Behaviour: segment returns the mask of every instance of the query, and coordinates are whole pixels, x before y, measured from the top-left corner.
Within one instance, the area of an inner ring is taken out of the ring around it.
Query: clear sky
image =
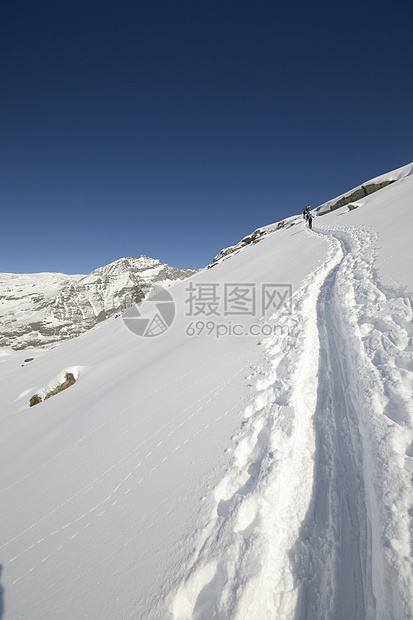
[[[375,176],[413,161],[413,3],[409,0],[306,1],[251,0],[1,0],[0,9],[0,199],[1,215],[0,272],[62,271],[68,273],[86,273],[123,256],[146,254],[175,266],[193,268],[205,266],[223,246],[233,245],[256,228],[301,211],[308,203],[314,207]]]

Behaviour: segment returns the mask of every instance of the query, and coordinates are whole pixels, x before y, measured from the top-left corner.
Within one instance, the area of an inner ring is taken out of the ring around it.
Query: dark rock
[[[45,399],[45,400],[57,394],[66,389],[72,385],[77,381],[72,373],[66,373],[64,382],[60,384],[55,388],[51,391],[46,394]]]
[[[61,391],[72,385],[77,381],[72,373],[66,373],[65,380],[62,384],[61,387]]]
[[[391,184],[395,182],[391,180],[389,181],[385,181],[381,183],[375,184],[371,184],[364,186],[354,191],[352,194],[345,196],[332,205],[331,205],[329,209],[325,211],[319,212],[319,215],[323,215],[344,206],[361,199]],[[355,208],[354,204],[352,208]]]

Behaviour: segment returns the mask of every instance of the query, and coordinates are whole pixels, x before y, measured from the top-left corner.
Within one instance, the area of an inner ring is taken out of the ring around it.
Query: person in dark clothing
[[[308,219],[308,224],[310,229],[312,229],[312,224],[313,218],[311,214],[309,214]]]

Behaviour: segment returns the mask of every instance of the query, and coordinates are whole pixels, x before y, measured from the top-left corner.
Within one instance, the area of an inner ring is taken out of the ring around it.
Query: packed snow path
[[[317,304],[318,326],[320,346],[318,390],[314,421],[316,430],[315,461],[313,497],[308,515],[303,526],[301,537],[304,557],[307,563],[301,568],[302,584],[301,598],[297,617],[317,620],[320,608],[331,612],[335,620],[361,619],[366,617],[364,595],[371,591],[371,582],[363,569],[371,565],[371,555],[368,539],[368,522],[366,513],[362,461],[361,440],[355,411],[348,393],[349,375],[346,365],[347,361],[341,353],[342,336],[337,329],[337,321],[334,315],[334,296],[337,273],[341,263],[331,270],[321,288]]]
[[[290,618],[296,620],[312,619],[411,618],[413,613],[412,557],[405,551],[411,549],[413,424],[411,399],[413,383],[412,310],[411,298],[395,287],[383,286],[374,272],[375,234],[362,228],[318,229],[310,234],[326,235],[330,247],[327,259],[306,281],[295,296],[292,316],[277,318],[286,328],[281,337],[266,339],[265,363],[254,370],[256,397],[245,409],[243,426],[233,438],[233,460],[224,479],[215,489],[215,506],[207,527],[199,536],[198,546],[189,560],[185,580],[176,589],[168,608],[175,620]]]

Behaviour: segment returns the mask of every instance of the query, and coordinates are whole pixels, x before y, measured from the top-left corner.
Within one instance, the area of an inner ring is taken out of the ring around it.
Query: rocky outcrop
[[[320,207],[317,210],[319,215],[324,215],[341,207],[348,205],[369,195],[393,183],[393,179],[388,181],[384,181],[376,184],[372,183],[371,184],[363,185],[352,193],[341,198],[327,209],[322,211]],[[355,205],[351,205],[352,209],[349,207],[350,211],[351,210],[358,207]]]
[[[63,391],[74,384],[76,380],[73,374],[68,372],[65,375],[65,379],[62,383],[57,385],[54,389],[45,394],[45,400]]]
[[[213,267],[223,259],[227,257],[232,254],[236,253],[246,246],[252,244],[258,243],[261,239],[267,232],[267,230],[262,228],[255,230],[252,234],[245,237],[237,244],[224,249],[214,258],[212,262],[208,267],[209,268]]]
[[[36,394],[30,398],[29,404],[30,406],[31,407],[42,402],[42,399],[40,395]]]
[[[64,380],[56,385],[53,389],[49,389],[44,396],[44,401],[61,392],[65,390],[76,383],[76,379],[73,373],[66,371]],[[39,394],[35,394],[30,398],[29,405],[31,407],[42,402],[43,402],[42,396]],[[44,393],[44,391],[40,393]]]
[[[256,229],[253,233],[244,237],[238,244],[222,249],[219,253],[208,266],[208,269],[214,266],[239,252],[245,247],[259,242],[268,234],[286,228],[290,227],[301,221],[301,216],[293,216],[277,222],[268,226]]]

